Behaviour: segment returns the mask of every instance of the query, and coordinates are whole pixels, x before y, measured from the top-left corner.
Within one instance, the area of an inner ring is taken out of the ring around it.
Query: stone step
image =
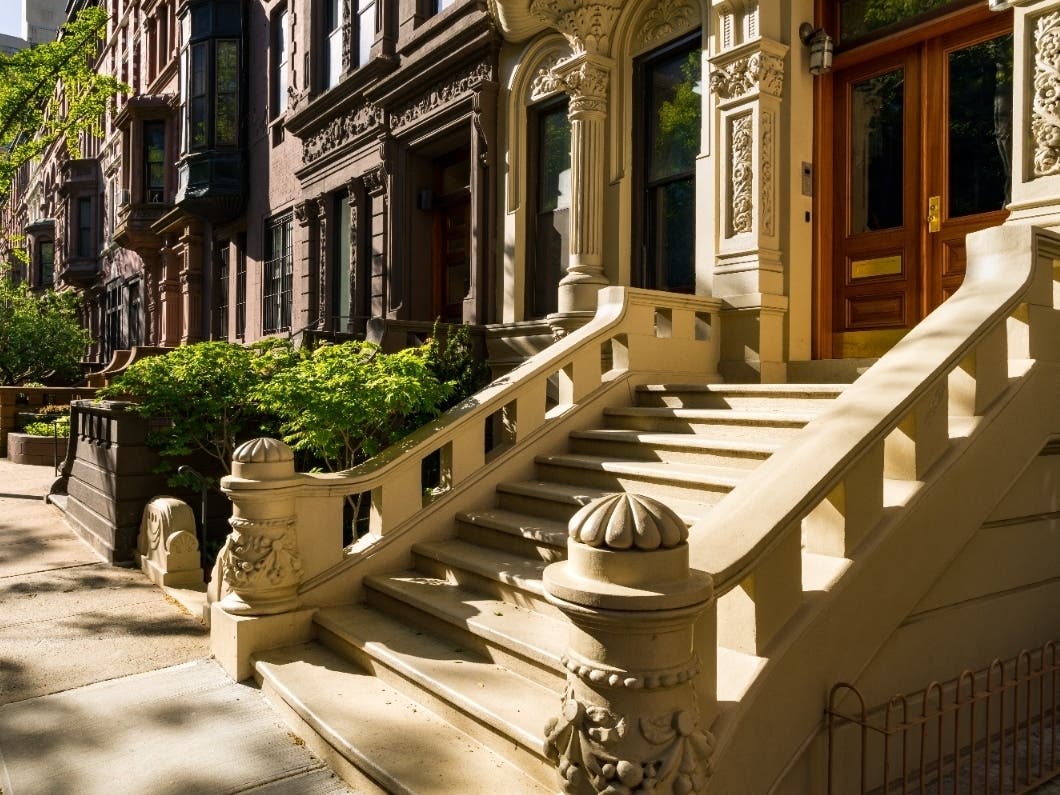
[[[310,749],[359,792],[427,795],[447,793],[537,795],[555,791],[555,779],[545,783],[531,778],[508,761],[503,754],[493,751],[355,664],[315,642],[257,654],[254,673],[266,696],[281,712]]]
[[[542,480],[501,483],[497,489],[498,507],[503,510],[547,518],[565,524],[579,508],[596,498],[613,492],[613,490]],[[688,525],[709,513],[709,506],[701,502],[695,502],[670,498],[667,502]]]
[[[459,540],[419,543],[413,547],[414,568],[422,574],[455,583],[463,587],[512,604],[560,618],[563,613],[545,600],[542,575],[547,562],[493,549],[485,548]]]
[[[568,533],[566,522],[500,509],[490,509],[461,513],[456,516],[457,536],[469,543],[553,562],[565,558]]]
[[[777,444],[787,441],[815,417],[817,413],[780,411],[757,411],[726,409],[691,409],[652,407],[613,407],[604,410],[605,428],[662,433],[704,434],[714,439],[755,439]]]
[[[543,686],[501,666],[450,640],[418,629],[365,605],[319,609],[314,619],[320,643],[348,659],[491,750],[503,754],[514,765],[543,785],[554,783],[554,773],[545,757],[545,743],[541,715],[559,709],[561,691]],[[391,732],[399,738],[403,733],[403,722],[391,725]],[[428,755],[419,758],[422,765],[432,758]]]
[[[698,409],[733,409],[779,411],[819,412],[827,408],[831,400],[841,394],[845,386],[841,384],[737,384],[675,385],[639,385],[635,392],[636,405],[646,407],[662,407]]]
[[[754,468],[779,448],[779,444],[759,440],[717,439],[700,434],[680,433],[657,433],[615,429],[597,429],[573,432],[570,436],[570,452],[616,458],[673,463],[686,463],[747,469]]]
[[[730,491],[749,470],[736,468],[699,466],[689,464],[620,460],[588,455],[562,454],[535,458],[538,475],[546,480],[585,485],[613,492],[631,492],[662,499],[677,498],[710,506],[715,504]]]
[[[371,577],[365,580],[368,603],[386,614],[399,618],[407,624],[444,637],[542,685],[558,691],[563,688],[564,674],[561,662],[570,626],[566,621],[464,588],[454,582],[425,576],[420,571],[408,571],[392,575]]]

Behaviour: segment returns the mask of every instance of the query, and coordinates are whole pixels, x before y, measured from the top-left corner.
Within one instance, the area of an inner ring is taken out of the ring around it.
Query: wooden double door
[[[895,38],[897,46],[874,46],[868,58],[838,56],[833,79],[832,151],[835,194],[832,199],[830,294],[830,336],[822,353],[834,356],[878,356],[960,286],[965,270],[965,237],[969,233],[1004,221],[1011,182],[1011,100],[1012,52],[1011,13],[986,17],[917,41],[916,31]]]

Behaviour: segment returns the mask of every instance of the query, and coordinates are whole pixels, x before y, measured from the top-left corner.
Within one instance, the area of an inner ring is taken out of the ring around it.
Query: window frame
[[[699,124],[700,139],[698,149],[687,170],[656,179],[650,178],[652,163],[650,124],[651,87],[649,83],[652,68],[687,53],[699,50],[701,62],[704,55],[701,29],[698,28],[640,55],[634,60],[634,109],[633,113],[634,197],[632,210],[633,256],[631,274],[637,287],[683,293],[694,293],[696,285],[695,222],[696,163],[702,148],[703,97],[708,89],[702,84]],[[684,181],[691,185],[693,199],[692,228],[691,283],[671,288],[668,283],[660,284],[668,264],[659,265],[659,257],[655,252],[655,213],[658,190]]]
[[[261,294],[261,322],[263,336],[291,330],[293,311],[293,213],[287,212],[268,221],[265,228],[266,258],[262,263]]]

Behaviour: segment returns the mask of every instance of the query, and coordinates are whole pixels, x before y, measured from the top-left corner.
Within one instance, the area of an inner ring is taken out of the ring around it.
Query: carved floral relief
[[[1060,173],[1060,11],[1041,16],[1035,26],[1034,85],[1031,119],[1031,130],[1036,146],[1034,156],[1034,176],[1046,176]]]
[[[605,54],[610,50],[612,32],[622,6],[622,0],[599,0],[595,2],[582,0],[531,0],[530,12],[553,27],[568,39],[575,54],[587,52]]]
[[[698,25],[699,13],[697,6],[691,3],[683,2],[667,2],[667,0],[661,0],[647,11],[642,20],[640,37],[641,49],[648,45],[664,40],[673,36],[690,30]]]
[[[366,103],[334,119],[321,131],[307,138],[303,143],[302,160],[307,164],[353,141],[373,129],[383,124],[384,120],[383,111],[370,103]]]
[[[768,53],[754,53],[746,57],[738,59],[723,67],[718,67],[711,73],[709,81],[712,92],[721,99],[725,100],[738,98],[750,93],[756,89],[773,96],[780,97],[783,91],[784,69],[782,58]]]
[[[547,752],[562,777],[564,791],[568,793],[635,793],[676,792],[692,795],[704,792],[711,773],[710,763],[714,742],[710,733],[699,730],[697,717],[693,709],[681,709],[651,718],[642,718],[635,722],[604,707],[582,703],[569,690],[564,698],[561,714],[546,726]],[[616,746],[620,744],[628,751],[623,755]],[[641,753],[629,754],[631,748],[639,748]]]
[[[473,92],[480,83],[493,81],[495,77],[492,63],[484,61],[474,65],[464,73],[449,77],[436,83],[411,102],[396,107],[391,114],[391,126],[394,131],[398,131],[456,99]]]
[[[752,231],[753,189],[753,122],[750,114],[744,114],[732,120],[730,130],[730,197],[730,236]]]

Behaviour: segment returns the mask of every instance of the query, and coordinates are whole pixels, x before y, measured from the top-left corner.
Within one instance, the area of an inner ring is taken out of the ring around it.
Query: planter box
[[[68,437],[64,435],[60,436],[56,439],[51,436],[37,436],[12,432],[7,435],[8,459],[11,463],[55,466],[65,460],[68,441]]]

